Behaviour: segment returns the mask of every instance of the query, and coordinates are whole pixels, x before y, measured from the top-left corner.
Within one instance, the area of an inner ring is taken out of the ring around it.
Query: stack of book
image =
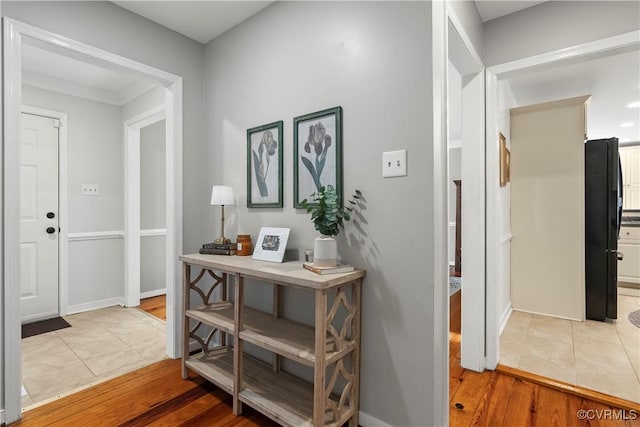
[[[222,244],[210,243],[205,243],[199,251],[200,254],[225,255],[236,255],[237,251],[237,243]]]
[[[322,267],[316,266],[311,262],[304,262],[302,267],[317,274],[321,274],[322,275],[327,274],[331,274],[346,273],[354,271],[354,267],[350,265],[343,264],[339,264],[334,267]]]

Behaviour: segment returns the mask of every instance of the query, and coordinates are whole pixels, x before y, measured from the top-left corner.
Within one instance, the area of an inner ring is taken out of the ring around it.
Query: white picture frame
[[[288,228],[262,227],[259,234],[254,250],[252,258],[256,260],[260,260],[280,263],[283,262],[285,252],[288,240],[290,229]]]

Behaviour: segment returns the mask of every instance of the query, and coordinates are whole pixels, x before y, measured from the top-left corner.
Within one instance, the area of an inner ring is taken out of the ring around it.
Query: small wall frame
[[[342,183],[342,107],[338,106],[294,118],[294,208],[302,208],[301,202],[323,186],[332,185],[336,188],[339,201],[341,207],[343,194]]]
[[[283,121],[279,121],[252,128],[247,130],[247,208],[283,208]]]

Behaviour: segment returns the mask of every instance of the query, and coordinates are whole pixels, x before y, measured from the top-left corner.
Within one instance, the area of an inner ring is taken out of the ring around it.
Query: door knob
[[[48,219],[52,219],[55,218],[55,213],[53,212],[48,212],[46,215]]]
[[[622,252],[618,251],[616,252],[617,258],[618,261],[622,261],[624,256],[624,254]]]
[[[48,227],[46,230],[46,231],[48,234],[52,234],[56,231],[54,227]]]

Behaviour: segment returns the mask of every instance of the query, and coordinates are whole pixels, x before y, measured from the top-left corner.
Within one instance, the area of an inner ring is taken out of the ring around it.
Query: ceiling
[[[605,57],[579,63],[561,66],[524,75],[510,78],[509,82],[519,107],[523,106],[584,95],[592,95],[588,108],[587,128],[589,139],[618,137],[622,143],[640,141],[640,107],[628,108],[628,104],[640,102],[640,51],[636,51]]]
[[[205,44],[226,31],[273,3],[274,1],[160,1],[153,0],[139,1],[116,1],[111,1],[123,8],[142,16],[150,20],[199,42]],[[545,1],[511,0],[474,0],[482,21],[484,22],[528,8],[544,2]]]
[[[205,44],[226,31],[273,3],[273,1],[239,1],[112,1],[117,5],[199,42]]]

